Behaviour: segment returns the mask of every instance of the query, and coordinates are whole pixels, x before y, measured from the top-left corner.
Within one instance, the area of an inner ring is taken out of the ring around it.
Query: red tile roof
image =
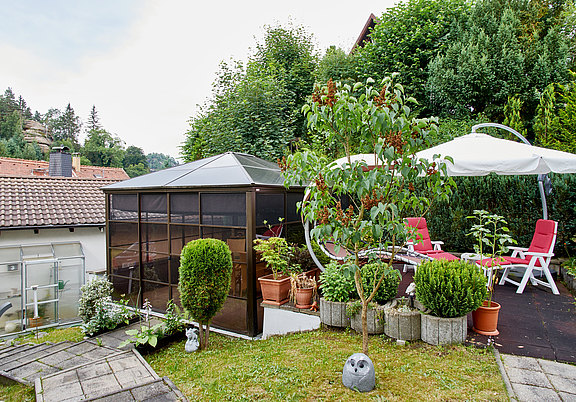
[[[54,177],[0,177],[0,230],[10,228],[59,227],[67,227],[83,225],[105,225],[105,197],[101,187],[111,184],[118,180],[102,180]]]
[[[0,176],[21,177],[30,177],[34,176],[38,177],[48,176],[49,161],[38,161],[12,158],[0,157]],[[89,166],[81,165],[80,171],[76,171],[73,167],[72,177],[87,179],[102,179],[125,180],[130,178],[122,168],[105,167]]]

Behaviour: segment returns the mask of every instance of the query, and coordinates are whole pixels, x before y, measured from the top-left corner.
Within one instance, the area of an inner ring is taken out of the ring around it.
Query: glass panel
[[[199,216],[198,193],[171,193],[170,198],[170,204],[171,222],[180,223],[188,223],[199,224]]]
[[[239,299],[228,297],[225,302],[222,308],[213,319],[212,325],[226,329],[242,333],[247,333],[247,325],[246,320],[247,308],[247,304],[246,300]]]
[[[138,249],[138,223],[125,223],[109,222],[109,226],[110,246],[113,247],[131,248]]]
[[[177,286],[172,286],[172,299],[174,303],[175,304],[183,311],[182,305],[180,299],[180,294]]]
[[[22,330],[21,298],[21,275],[22,269],[21,264],[16,262],[9,264],[0,264],[0,283],[2,283],[0,290],[0,306],[8,302],[13,305],[0,317],[0,335],[16,332]]]
[[[166,194],[141,194],[141,220],[146,221],[167,222],[168,213],[167,208],[167,198]]]
[[[212,227],[202,227],[202,238],[214,238],[219,239],[225,242],[229,239],[246,239],[246,231],[243,229],[214,228]]]
[[[31,328],[40,327],[57,322],[57,310],[58,274],[57,269],[58,265],[56,261],[48,261],[50,262],[32,263],[27,263],[24,265],[25,279],[25,311],[26,327]],[[36,302],[37,308],[34,307]]]
[[[180,261],[180,257],[178,256],[171,256],[170,265],[171,284],[178,284],[179,274]]]
[[[142,253],[162,253],[169,254],[169,248],[167,224],[142,224],[141,227]]]
[[[266,265],[264,262],[258,261],[255,268],[256,272],[256,278],[258,278],[267,275],[271,274],[272,272]],[[256,279],[256,296],[257,298],[261,297],[261,291],[260,282]]]
[[[249,167],[245,167],[246,172],[249,174],[253,182],[257,184],[276,185],[282,186],[284,182],[284,179],[279,169],[275,170],[269,169],[265,169]]]
[[[113,285],[113,292],[112,296],[114,300],[129,300],[129,304],[132,306],[137,306],[137,299],[140,289],[138,280],[129,277],[111,276],[111,281]]]
[[[112,263],[112,274],[124,276],[132,278],[139,278],[139,254],[137,249],[128,249],[126,250],[110,248],[110,252]]]
[[[199,228],[195,226],[183,225],[170,225],[171,235],[171,254],[179,254],[184,246],[190,241],[195,240],[199,238]]]
[[[147,279],[153,281],[168,283],[168,270],[169,258],[166,254],[163,258],[158,258],[152,262],[148,262],[144,264],[144,269],[143,273],[144,279]]]
[[[296,221],[301,221],[300,214],[297,209],[297,203],[302,201],[303,197],[303,193],[295,193],[287,192],[287,222]]]
[[[170,299],[170,286],[161,284],[146,282],[145,280],[143,283],[143,298],[144,302],[146,299],[152,304],[152,311],[165,312],[167,303]]]
[[[284,193],[267,194],[257,193],[256,196],[256,220],[257,234],[268,236],[276,236],[280,234],[280,227],[281,223],[280,219],[284,218]]]
[[[126,220],[137,221],[138,217],[137,215],[138,209],[137,194],[110,194],[110,207],[109,220]]]
[[[27,260],[44,259],[50,258],[50,259],[54,257],[53,252],[51,245],[36,245],[32,246],[22,246],[23,259]]]
[[[81,295],[80,288],[84,280],[83,276],[84,268],[84,260],[81,258],[74,258],[60,261],[58,277],[58,311],[60,321],[70,321],[78,319],[78,301]]]
[[[233,269],[229,294],[233,296],[242,297],[246,297],[247,293],[247,267],[246,238],[241,238],[237,239],[229,238],[226,242],[231,251],[233,263]]]
[[[246,226],[246,197],[245,193],[215,193],[213,194],[201,194],[202,216],[202,224],[209,225],[236,226]]]
[[[69,257],[84,256],[82,248],[80,243],[64,243],[60,244],[53,244],[54,253],[56,257]]]

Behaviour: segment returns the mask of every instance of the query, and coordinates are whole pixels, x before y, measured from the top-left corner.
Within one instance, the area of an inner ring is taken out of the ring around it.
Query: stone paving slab
[[[115,355],[106,357],[100,360],[96,364],[91,363],[58,372],[38,379],[35,383],[37,401],[61,401],[69,396],[74,400],[96,398],[120,392],[126,389],[160,379],[154,371],[136,350],[119,352]],[[99,374],[94,375],[93,370]]]
[[[514,399],[520,401],[576,401],[576,366],[549,360],[501,354],[505,374],[510,382],[512,390],[515,395],[510,395]]]
[[[87,401],[110,402],[125,402],[140,401],[151,402],[186,401],[185,397],[167,377],[166,377],[144,384],[140,385],[115,393],[95,398],[89,399]]]
[[[5,371],[34,360],[42,354],[50,354],[56,352],[69,346],[74,343],[66,341],[67,342],[60,342],[55,344],[49,343],[39,344],[35,347],[20,351],[15,351],[11,354],[0,358],[0,366]]]
[[[12,362],[0,371],[0,375],[28,385],[33,385],[35,379],[41,377],[66,369],[96,361],[102,357],[116,354],[120,351],[116,349],[104,346],[99,346],[92,341],[87,340],[79,343],[71,343],[57,344],[53,350],[48,349],[44,350],[39,349],[36,353],[31,354],[21,361]]]
[[[135,329],[140,329],[144,325],[148,326],[148,323],[144,322],[136,322],[124,327],[119,328],[101,335],[94,337],[99,340],[102,344],[110,347],[117,348],[123,350],[129,350],[134,348],[134,344],[129,344],[121,348],[118,346],[123,342],[129,337],[125,332],[126,330]],[[162,321],[156,318],[150,318],[150,326],[154,326]]]

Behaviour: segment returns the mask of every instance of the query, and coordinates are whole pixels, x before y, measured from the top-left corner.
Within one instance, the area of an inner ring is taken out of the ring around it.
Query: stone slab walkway
[[[576,401],[576,366],[543,359],[510,355],[500,355],[503,364],[505,379],[508,383],[511,389],[509,389],[511,399],[524,402],[535,401]]]

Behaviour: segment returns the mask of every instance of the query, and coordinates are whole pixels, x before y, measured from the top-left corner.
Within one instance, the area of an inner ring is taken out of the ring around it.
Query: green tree
[[[361,48],[357,50],[354,56],[354,62],[358,77],[362,79],[369,77],[379,80],[395,71],[400,73],[399,80],[412,95],[426,108],[426,100],[425,87],[428,77],[428,67],[431,61],[448,46],[455,38],[454,26],[469,13],[469,3],[464,0],[409,0],[401,2],[385,11],[371,33],[370,40]]]
[[[123,143],[121,139],[113,135],[102,129],[90,131],[82,149],[81,150],[82,155],[89,159],[92,165],[96,166],[123,167],[124,152],[125,154]]]
[[[414,158],[414,153],[427,146],[429,133],[437,129],[435,119],[417,119],[410,107],[416,100],[405,95],[403,87],[386,77],[379,92],[372,86],[373,80],[367,80],[366,84],[356,83],[353,87],[336,83],[335,88],[323,87],[304,108],[311,129],[327,133],[342,143],[346,152],[346,162],[337,165],[310,151],[298,152],[289,156],[283,166],[286,186],[315,184],[308,187],[309,195],[301,206],[304,218],[317,224],[311,232],[312,239],[324,241],[329,239],[350,252],[342,269],[342,275],[353,275],[362,306],[363,352],[368,353],[367,311],[369,303],[374,299],[385,276],[393,269],[388,261],[392,261],[397,246],[403,246],[415,237],[407,229],[403,218],[407,216],[424,216],[434,199],[447,199],[455,182],[445,175],[445,166]],[[383,266],[371,289],[364,291],[362,273],[360,269],[360,254]],[[374,169],[368,169],[365,162],[351,161],[351,148],[356,141],[373,155],[377,162]],[[425,190],[417,194],[414,184],[420,175],[426,176]],[[392,259],[380,260],[377,252],[392,250]],[[343,198],[347,198],[351,204],[347,207],[342,205]]]
[[[75,113],[73,109],[69,103],[63,113],[57,109],[50,109],[47,117],[49,126],[53,139],[57,141],[62,140],[68,140],[73,143],[76,150],[79,148],[78,141],[78,137],[82,125],[79,117]]]
[[[142,149],[138,147],[134,146],[129,146],[124,153],[123,162],[123,166],[128,175],[131,177],[140,176],[138,175],[146,174],[150,172],[147,159]]]
[[[334,46],[330,46],[326,51],[325,55],[319,60],[318,66],[315,72],[316,81],[321,84],[326,84],[330,79],[334,81],[339,81],[344,83],[353,84],[356,80],[357,73],[355,69],[354,56],[347,55],[343,50]]]
[[[182,250],[180,260],[179,277],[179,289],[182,307],[191,315],[192,319],[199,323],[199,340],[201,349],[206,349],[208,344],[210,325],[212,318],[222,307],[229,292],[232,270],[232,261],[230,249],[223,241],[216,239],[200,239],[189,242]]]
[[[178,165],[178,162],[172,157],[168,155],[161,153],[150,153],[146,155],[146,157],[150,170],[155,171],[171,167]]]
[[[576,83],[573,82],[565,85],[557,85],[557,90],[553,92],[554,86],[549,86],[543,93],[538,109],[538,113],[535,125],[536,137],[536,141],[539,145],[572,153],[576,153]]]
[[[94,130],[98,130],[102,128],[98,114],[98,113],[94,104],[92,108],[93,109],[91,109],[87,124],[87,131],[89,132]]]

